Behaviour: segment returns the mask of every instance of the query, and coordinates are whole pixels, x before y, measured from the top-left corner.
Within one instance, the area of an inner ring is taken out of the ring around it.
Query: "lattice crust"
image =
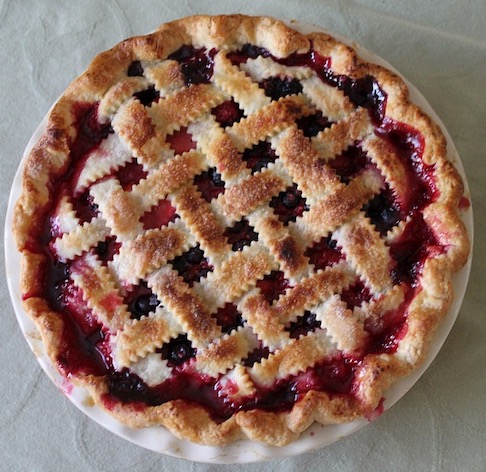
[[[302,35],[269,18],[229,17],[192,17],[165,25],[149,36],[127,40],[96,59],[85,74],[70,86],[50,115],[47,131],[26,162],[23,193],[16,207],[15,232],[24,258],[22,272],[26,308],[38,323],[53,361],[77,383],[88,388],[98,403],[130,426],[164,425],[179,436],[207,444],[220,444],[245,436],[275,445],[287,444],[314,421],[329,423],[349,421],[374,411],[385,389],[398,377],[414,368],[422,359],[433,332],[451,300],[450,275],[464,264],[468,251],[468,240],[455,207],[462,192],[461,180],[446,159],[444,140],[436,126],[416,107],[408,103],[405,85],[389,71],[360,62],[352,50],[324,34]],[[73,300],[82,307],[81,330],[96,330],[99,342],[90,348],[104,356],[105,370],[88,365],[76,371],[63,354],[64,319]],[[42,289],[58,277],[54,299]],[[38,234],[45,218],[51,218],[50,234]],[[409,234],[420,234],[422,248],[414,247]],[[200,405],[200,395],[214,398],[214,404]],[[404,260],[421,253],[411,269]],[[51,271],[45,284],[36,280]],[[50,237],[49,249],[41,246]]]

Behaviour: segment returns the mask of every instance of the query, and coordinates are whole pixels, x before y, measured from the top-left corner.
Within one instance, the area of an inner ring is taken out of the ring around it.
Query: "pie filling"
[[[387,95],[371,75],[358,79],[334,74],[330,60],[312,50],[306,54],[295,54],[285,59],[272,58],[279,65],[309,67],[326,84],[341,90],[355,106],[367,109],[378,137],[392,147],[402,162],[409,192],[397,198],[387,185],[361,209],[382,236],[400,224],[406,225],[401,236],[390,243],[389,248],[394,262],[390,272],[394,284],[404,286],[406,295],[400,308],[385,314],[379,324],[368,322],[363,326],[368,335],[366,343],[359,351],[350,355],[341,354],[323,359],[306,371],[277,380],[273,387],[259,386],[251,394],[230,398],[220,393],[221,378],[198,373],[193,366],[199,351],[184,334],[170,340],[156,351],[172,370],[170,378],[155,386],[149,386],[127,367],[118,372],[113,364],[109,332],[96,319],[84,300],[82,290],[73,284],[69,275],[79,262],[76,257],[70,263],[59,260],[52,242],[61,234],[55,211],[64,196],[74,203],[73,209],[81,223],[90,221],[100,213],[89,194],[89,187],[78,194],[75,185],[87,159],[113,131],[111,124],[99,124],[96,106],[79,103],[75,109],[77,138],[71,145],[72,170],[51,185],[57,187],[52,208],[46,210],[47,216],[43,236],[32,250],[47,255],[49,263],[45,277],[45,290],[52,309],[62,314],[65,323],[62,354],[58,359],[59,366],[67,376],[92,374],[107,377],[108,392],[103,399],[109,408],[119,401],[136,405],[158,405],[177,399],[184,399],[205,406],[216,421],[223,421],[238,411],[257,409],[288,412],[309,390],[323,391],[330,395],[352,396],[355,391],[355,372],[367,354],[393,353],[407,330],[407,305],[418,288],[425,259],[444,250],[421,215],[421,210],[437,197],[433,170],[422,161],[424,139],[416,129],[385,117]],[[209,83],[214,72],[214,58],[217,51],[184,46],[169,57],[177,61],[187,86]],[[268,205],[285,227],[294,223],[312,208],[295,184],[273,196]],[[168,262],[190,287],[204,280],[213,269],[201,248],[197,245]],[[346,186],[357,175],[374,166],[359,141],[327,163]],[[140,319],[162,308],[163,304],[142,280],[139,285],[126,287],[123,301],[133,319]],[[317,271],[334,266],[347,258],[331,234],[307,248],[305,255]],[[176,206],[169,199],[163,199],[140,218],[145,230],[170,226],[179,219]],[[268,142],[263,141],[243,152],[241,157],[252,174],[260,172],[277,161],[278,157]],[[260,238],[257,231],[245,217],[225,230],[225,237],[235,252],[243,251]],[[195,185],[206,202],[212,202],[225,192],[225,183],[216,168],[210,168],[193,179]],[[270,305],[293,286],[281,271],[276,270],[261,278],[256,285]],[[271,100],[303,92],[299,79],[272,77],[258,83]],[[212,314],[222,332],[228,334],[244,326],[245,322],[235,304],[228,303]],[[128,190],[148,175],[134,157],[114,174],[124,189]],[[313,311],[307,311],[285,328],[293,340],[322,328]],[[231,126],[244,118],[243,112],[232,99],[213,108],[210,112],[222,127]],[[374,297],[361,280],[357,280],[339,295],[351,311]],[[298,128],[310,139],[334,124],[318,111],[297,121]],[[196,149],[196,144],[186,127],[167,137],[170,147],[177,154]],[[90,249],[106,266],[120,250],[120,243],[112,236]],[[227,55],[235,66],[259,57],[272,57],[267,50],[249,45]],[[244,366],[252,366],[271,354],[267,347],[260,345],[252,350],[244,361]],[[159,92],[153,87],[133,95],[147,108],[159,100]],[[144,76],[143,65],[138,61],[132,63],[127,72],[129,77]],[[224,391],[231,391],[231,380],[227,380]]]

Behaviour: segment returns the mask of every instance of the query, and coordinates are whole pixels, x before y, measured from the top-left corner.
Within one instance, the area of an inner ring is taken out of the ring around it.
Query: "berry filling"
[[[424,220],[422,215],[419,213],[414,215],[414,218],[409,222],[398,240],[390,244],[390,253],[396,263],[391,272],[392,277],[395,283],[398,284],[403,282],[412,287],[417,286],[423,269],[425,259],[430,256],[438,255],[444,252],[444,248],[440,245],[432,231]]]
[[[250,245],[252,241],[258,240],[258,235],[250,225],[247,219],[243,218],[241,221],[237,222],[231,227],[226,229],[224,235],[232,246],[232,251],[241,251],[245,246]]]
[[[328,75],[330,81],[336,83],[338,88],[348,97],[355,106],[368,109],[371,117],[374,123],[379,123],[384,119],[387,99],[387,96],[373,77],[367,76],[356,80],[346,76],[333,76],[330,72]]]
[[[237,308],[234,304],[230,303],[226,303],[224,307],[220,308],[213,317],[215,318],[218,325],[220,326],[223,333],[229,333],[234,330],[243,325],[242,317]]]
[[[111,351],[109,345],[109,336],[105,336],[100,327],[88,335],[82,331],[73,319],[65,319],[61,352],[57,359],[57,363],[60,370],[66,377],[73,375],[106,375],[107,370],[112,370],[112,363],[110,355]]]
[[[364,206],[363,210],[370,219],[371,222],[382,235],[386,235],[388,231],[397,225],[401,220],[403,215],[401,213],[400,209],[395,200],[389,187],[385,188],[387,189],[378,194]]]
[[[259,288],[262,294],[265,298],[270,305],[281,296],[280,295],[284,294],[287,289],[291,287],[289,281],[285,277],[284,273],[280,271],[273,271],[267,275],[256,283],[256,287]]]
[[[304,197],[302,197],[302,194],[295,184],[293,186],[288,188],[270,201],[270,207],[272,207],[274,212],[282,222],[287,226],[290,221],[295,222],[298,217],[302,216],[303,212],[308,210],[309,208]]]
[[[203,278],[214,269],[212,266],[204,256],[204,252],[200,249],[199,244],[185,253],[169,262],[184,280],[188,285],[192,286],[196,282]]]
[[[252,174],[260,171],[268,166],[268,164],[275,162],[277,158],[277,156],[275,152],[272,148],[269,142],[263,141],[255,145],[250,149],[245,149],[242,156],[243,161],[245,161],[248,168],[251,169]]]
[[[350,310],[360,306],[365,302],[370,302],[372,295],[367,287],[363,283],[361,280],[357,280],[356,282],[347,289],[341,293],[341,300],[345,302]]]
[[[289,77],[282,78],[275,76],[263,80],[260,85],[264,90],[266,95],[270,97],[271,99],[276,101],[280,98],[287,96],[301,93],[303,89],[301,84],[297,79],[293,79]]]
[[[98,323],[91,310],[84,301],[82,290],[76,287],[70,278],[71,270],[69,265],[49,257],[46,273],[46,290],[44,294],[51,308],[60,314],[64,323],[63,327],[62,342],[60,348],[61,353],[56,360],[61,371],[65,376],[82,374],[105,375],[107,370],[111,368],[111,361],[109,343],[109,335],[104,333],[103,329]]]
[[[345,257],[337,247],[336,241],[331,238],[331,235],[322,238],[319,242],[313,244],[313,246],[308,248],[304,254],[305,256],[309,258],[309,262],[313,265],[316,271],[336,264]]]
[[[310,138],[315,136],[325,129],[331,127],[333,123],[327,117],[323,116],[322,111],[317,111],[316,113],[311,115],[305,116],[301,118],[296,122],[299,129],[301,129],[306,137]]]
[[[208,53],[205,48],[197,49],[195,47],[188,45],[184,45],[168,57],[180,63],[181,71],[184,77],[186,85],[209,83],[213,74],[214,56],[217,51],[212,50]]]
[[[181,128],[181,129],[166,137],[166,141],[168,142],[171,149],[173,149],[176,154],[182,154],[196,148],[196,143],[192,139],[192,135],[188,133],[186,126]]]
[[[362,107],[368,109],[371,118],[376,125],[383,121],[385,115],[387,99],[387,95],[381,88],[375,78],[371,76],[365,76],[357,79],[344,75],[336,75],[331,68],[332,62],[330,58],[322,56],[312,49],[306,54],[295,53],[282,60],[270,55],[269,51],[263,50],[256,51],[256,56],[261,55],[265,57],[271,57],[274,61],[287,66],[299,66],[310,67],[322,81],[331,86],[336,87],[341,90],[351,101],[357,107]],[[234,64],[240,64],[246,61],[240,58],[241,54],[236,53],[234,57],[230,56]]]
[[[158,101],[160,97],[159,91],[158,91],[152,86],[145,90],[138,92],[134,93],[133,95],[136,99],[140,101],[141,104],[147,107],[151,106],[151,104]]]
[[[141,181],[139,180],[145,179],[148,174],[144,169],[142,165],[138,163],[137,159],[133,159],[132,161],[121,167],[116,171],[115,176],[120,183],[124,191],[130,191],[134,185],[136,185]]]
[[[163,199],[158,202],[158,204],[153,207],[148,211],[143,214],[140,221],[143,225],[144,230],[154,229],[158,229],[164,226],[166,226],[177,218],[176,210],[168,199]]]
[[[316,315],[307,310],[302,316],[298,317],[296,321],[292,322],[286,329],[289,333],[290,338],[298,338],[302,335],[306,335],[307,333],[312,332],[321,327],[321,322],[316,319]]]
[[[247,62],[248,59],[255,59],[260,56],[265,57],[271,56],[269,51],[263,48],[258,47],[250,44],[245,44],[240,50],[231,52],[227,54],[228,59],[233,63],[231,64],[238,66],[242,64]]]
[[[118,254],[119,250],[121,246],[121,243],[117,242],[115,237],[107,237],[104,241],[100,241],[94,249],[94,253],[100,258],[104,265],[106,265],[108,261],[112,261],[115,254]]]
[[[224,399],[219,396],[213,380],[200,375],[194,375],[186,364],[180,362],[180,366],[175,366],[172,377],[156,387],[149,387],[136,375],[126,370],[111,376],[108,389],[109,393],[102,398],[106,407],[110,409],[116,407],[117,400],[126,403],[130,403],[135,410],[138,406],[143,409],[144,405],[159,405],[174,400],[185,400],[189,402],[198,404],[206,408],[213,420],[219,423],[230,417],[233,412],[225,405]]]
[[[233,99],[228,101],[224,102],[212,109],[211,114],[215,117],[217,122],[224,128],[231,126],[235,123],[240,121],[244,115],[243,111],[239,108],[237,103]]]
[[[247,358],[245,359],[244,364],[247,367],[252,367],[255,363],[259,363],[262,359],[266,359],[270,356],[270,351],[268,347],[264,347],[260,342],[260,346],[249,353]]]
[[[377,319],[371,318],[366,320],[364,326],[370,337],[366,351],[371,354],[378,353],[386,353],[390,354],[396,351],[399,341],[406,334],[407,330],[406,319],[407,307],[412,290],[406,296],[406,301],[397,309],[385,313]]]
[[[201,193],[204,199],[209,203],[212,199],[217,198],[219,194],[223,193],[225,189],[225,184],[221,176],[215,168],[211,168],[207,171],[202,173],[195,177],[194,182]]]
[[[327,163],[336,173],[340,178],[343,183],[349,183],[352,177],[356,175],[370,164],[370,161],[365,152],[358,146],[350,146],[338,156],[327,162]]]
[[[139,319],[155,311],[160,304],[160,302],[157,297],[147,286],[146,282],[142,282],[141,284],[131,289],[125,297],[124,302],[127,306],[132,319]]]
[[[89,190],[87,190],[76,199],[73,199],[73,208],[76,214],[79,219],[81,224],[89,222],[98,215],[99,211],[98,209],[98,205],[94,203],[93,197],[89,194]]]
[[[352,358],[347,358],[342,355],[339,355],[334,358],[325,360],[314,367],[309,369],[304,373],[298,376],[296,382],[296,390],[302,394],[310,390],[327,391],[331,393],[339,393],[346,394],[351,392],[355,376],[355,372],[359,362]]]
[[[413,211],[417,209],[421,210],[435,199],[438,193],[433,176],[434,171],[434,167],[426,165],[422,159],[425,146],[425,142],[423,137],[417,130],[406,124],[397,122],[387,118],[375,132],[379,137],[387,142],[397,154],[405,170],[406,176],[408,183],[407,188],[411,190],[405,195],[400,195],[400,199],[399,204],[405,214],[410,215]]]
[[[464,211],[468,210],[471,206],[471,202],[467,197],[463,196],[462,196],[459,202],[458,207],[459,209]]]
[[[196,349],[192,347],[192,344],[190,340],[188,340],[187,335],[180,335],[176,338],[171,340],[163,345],[160,351],[162,358],[168,360],[167,365],[170,367],[180,366],[181,365],[196,355]]]
[[[110,134],[114,132],[110,123],[104,124],[100,123],[98,119],[98,108],[99,104],[83,103],[80,102],[74,106],[74,126],[76,130],[76,140],[70,146],[71,156],[74,162],[84,157],[92,150],[98,147],[103,140]]]
[[[149,387],[136,375],[132,373],[126,368],[119,372],[113,372],[110,377],[108,384],[108,389],[111,395],[117,398],[123,402],[129,402],[133,400],[133,398],[147,398]]]

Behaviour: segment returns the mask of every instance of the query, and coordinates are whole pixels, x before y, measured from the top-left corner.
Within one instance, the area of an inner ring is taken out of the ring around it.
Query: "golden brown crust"
[[[177,436],[205,444],[224,444],[245,437],[280,447],[296,438],[315,421],[326,424],[350,421],[371,414],[390,385],[422,362],[435,330],[452,302],[451,276],[466,263],[470,243],[456,207],[464,191],[461,179],[447,157],[446,141],[437,125],[409,100],[404,81],[386,69],[362,61],[351,48],[324,34],[302,35],[274,18],[233,16],[195,16],[165,24],[149,35],[128,39],[95,58],[85,73],[71,84],[50,113],[45,131],[25,161],[22,193],[16,205],[13,229],[22,258],[21,283],[25,310],[37,324],[52,362],[63,370],[65,321],[52,308],[44,291],[47,256],[38,246],[48,205],[55,198],[55,182],[63,176],[71,162],[70,147],[79,133],[76,108],[81,103],[97,106],[99,123],[112,125],[111,158],[84,175],[79,194],[87,187],[100,215],[82,224],[69,200],[60,205],[61,234],[53,246],[57,257],[70,265],[74,287],[83,293],[97,320],[111,331],[115,367],[131,369],[139,375],[153,361],[159,372],[146,383],[157,385],[171,373],[168,364],[152,357],[167,341],[186,334],[198,354],[189,367],[202,375],[218,378],[219,393],[237,402],[261,389],[311,371],[324,359],[360,355],[370,335],[368,327],[383,328],[382,313],[405,309],[406,327],[395,352],[366,354],[356,368],[353,395],[339,395],[311,389],[284,412],[240,411],[219,423],[204,408],[190,401],[177,399],[144,408],[112,399],[107,376],[73,374],[73,382],[88,389],[97,403],[130,427],[165,426]],[[436,196],[423,210],[424,221],[443,250],[427,257],[413,299],[406,305],[404,285],[393,283],[390,245],[404,233],[406,220],[385,235],[379,234],[362,207],[387,186],[398,197],[408,191],[406,166],[389,143],[378,137],[367,109],[355,105],[340,88],[325,84],[307,67],[285,65],[261,56],[237,68],[228,55],[248,43],[267,50],[278,59],[311,49],[331,61],[333,74],[358,79],[373,77],[387,96],[385,118],[417,130],[423,141],[422,163],[433,169]],[[179,64],[167,57],[184,45],[215,49],[213,82],[186,86]],[[192,288],[173,269],[173,260],[198,243],[212,265],[212,272]],[[310,207],[297,221],[284,224],[267,204],[295,183]],[[149,314],[133,321],[121,293],[143,280],[162,304]],[[332,166],[334,159],[358,141],[373,165],[345,183]],[[332,234],[346,261],[314,271],[306,249]],[[278,74],[286,74],[302,83],[302,92],[271,100],[256,82]],[[258,241],[232,255],[224,230],[245,217],[258,234]],[[141,217],[166,198],[176,208],[181,221],[144,231]],[[225,192],[208,203],[192,179],[210,167],[216,167],[226,184]],[[266,140],[280,159],[261,170],[251,173],[242,158],[243,152]],[[232,97],[246,116],[225,130],[216,123],[210,111]],[[289,280],[289,288],[270,304],[256,284],[277,269]],[[223,334],[213,315],[230,302],[242,314],[243,326]],[[134,158],[146,174],[128,191],[111,174]],[[319,110],[332,124],[310,139],[295,123]],[[351,308],[339,297],[358,280],[373,293],[370,300]],[[187,127],[198,148],[177,155],[165,138]],[[292,339],[288,328],[311,309],[321,328]],[[106,265],[90,249],[112,236],[123,246]],[[133,97],[153,85],[159,99],[147,107]],[[269,349],[269,356],[250,366],[243,362],[259,345]],[[145,76],[127,77],[127,70],[135,60],[143,64]]]

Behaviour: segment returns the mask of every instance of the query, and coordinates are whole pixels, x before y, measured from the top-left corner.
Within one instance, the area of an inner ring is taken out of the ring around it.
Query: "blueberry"
[[[299,202],[299,198],[296,194],[292,193],[287,193],[282,197],[282,202],[285,207],[289,209],[293,209],[297,206]]]
[[[161,349],[162,357],[168,361],[170,365],[174,366],[180,365],[191,358],[195,356],[197,350],[193,348],[191,341],[187,337],[187,335],[181,335],[176,338],[171,340],[163,345]]]
[[[128,68],[127,72],[127,76],[131,77],[132,76],[143,76],[143,68],[140,62],[141,61],[133,61]]]
[[[197,264],[201,262],[203,258],[203,251],[197,246],[192,248],[185,254],[185,256],[186,260],[191,264]]]
[[[138,297],[135,302],[134,307],[137,313],[141,315],[145,315],[154,310],[160,303],[157,298],[155,294],[149,295],[143,295]]]
[[[149,106],[154,102],[156,102],[159,98],[159,91],[156,90],[155,87],[149,87],[149,88],[140,92],[135,93],[134,96],[135,97],[145,106]]]
[[[301,93],[303,89],[301,83],[296,79],[292,79],[288,77],[284,78],[276,77],[271,77],[264,80],[261,85],[265,91],[265,94],[273,100],[277,100],[282,97],[295,94]]]
[[[108,243],[105,241],[101,241],[98,245],[96,249],[97,254],[102,257],[107,254],[108,248]]]
[[[110,394],[123,401],[138,401],[144,398],[147,393],[147,385],[137,376],[125,369],[120,372],[114,372],[110,377],[108,387]]]
[[[211,168],[208,172],[211,180],[214,185],[219,187],[224,186],[224,182],[220,173],[217,172],[215,168]]]

